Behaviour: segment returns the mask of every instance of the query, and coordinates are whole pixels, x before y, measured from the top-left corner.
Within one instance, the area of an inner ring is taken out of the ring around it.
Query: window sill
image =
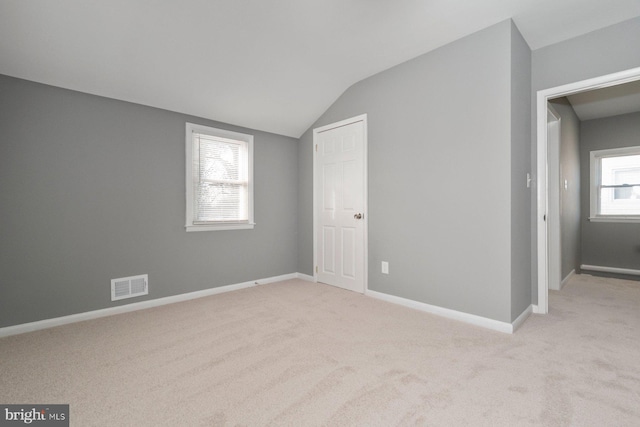
[[[587,219],[591,222],[598,222],[619,223],[640,223],[640,217],[630,217],[616,216],[614,217],[590,217]]]
[[[226,224],[216,224],[190,225],[186,225],[185,228],[187,232],[212,231],[234,230],[245,229],[253,229],[256,223],[228,223]]]

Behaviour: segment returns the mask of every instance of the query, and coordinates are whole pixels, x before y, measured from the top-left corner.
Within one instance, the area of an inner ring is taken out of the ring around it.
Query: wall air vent
[[[114,301],[148,294],[148,275],[141,275],[115,279],[111,279],[111,300]]]

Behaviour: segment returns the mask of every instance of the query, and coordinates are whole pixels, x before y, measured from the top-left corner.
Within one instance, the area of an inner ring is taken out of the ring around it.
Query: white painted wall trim
[[[561,291],[564,287],[576,273],[574,268],[561,282],[560,285],[560,289]]]
[[[317,282],[316,277],[301,273],[296,273],[296,277],[301,280],[303,280],[315,283]]]
[[[538,305],[532,304],[531,306],[534,314],[543,314],[545,313],[541,313]]]
[[[0,328],[0,338],[49,328],[113,315],[135,311],[195,299],[218,294],[261,285],[269,284],[286,280],[295,279],[310,280],[311,276],[298,273],[291,273],[283,275],[213,288],[140,302],[65,316],[17,325]]]
[[[594,271],[610,273],[621,274],[632,275],[636,275],[640,276],[640,270],[632,269],[621,268],[601,266],[587,265],[581,265],[581,270]]]
[[[365,295],[388,302],[436,315],[493,330],[505,333],[513,333],[524,321],[532,313],[532,306],[529,307],[512,323],[503,322],[471,314],[445,308],[424,303],[371,290],[366,290]]]
[[[519,329],[526,320],[533,312],[533,306],[531,305],[524,310],[512,323],[512,333]]]
[[[561,117],[551,105],[547,102],[547,158],[550,166],[547,170],[548,183],[547,188],[547,219],[548,257],[547,276],[549,289],[557,290],[561,290],[561,256],[562,252],[561,237],[561,222],[560,213],[561,197],[560,182],[561,178],[560,167],[561,131],[562,122]]]
[[[283,275],[219,287],[124,305],[33,322],[0,328],[0,338],[54,327],[89,320],[176,303],[242,289],[294,279],[298,279],[316,283],[315,277],[301,273],[291,273]],[[388,302],[471,324],[496,331],[507,333],[513,333],[520,327],[532,312],[536,313],[537,306],[531,305],[511,324],[479,316],[440,307],[366,289],[365,295]]]

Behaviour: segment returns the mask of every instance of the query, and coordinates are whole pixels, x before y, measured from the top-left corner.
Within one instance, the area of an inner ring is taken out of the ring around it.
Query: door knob
[[[360,213],[356,213],[358,214],[354,214],[354,219],[361,219],[363,215]]]

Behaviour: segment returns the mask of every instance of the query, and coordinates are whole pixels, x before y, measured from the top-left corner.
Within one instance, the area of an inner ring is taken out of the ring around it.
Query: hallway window
[[[640,147],[628,147],[623,148],[593,151],[590,154],[591,180],[590,221],[640,221]]]

